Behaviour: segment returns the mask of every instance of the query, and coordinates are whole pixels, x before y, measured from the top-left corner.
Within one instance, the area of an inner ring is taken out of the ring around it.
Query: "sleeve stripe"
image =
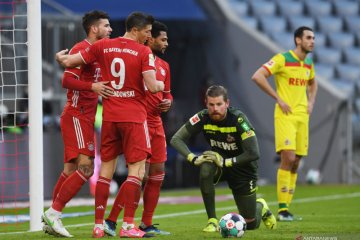
[[[272,75],[271,71],[264,65],[262,67],[269,72],[270,75]]]
[[[156,71],[154,69],[150,69],[142,72],[143,73],[151,71]]]
[[[87,63],[84,59],[80,51],[79,53],[81,58],[86,65]]]
[[[63,71],[74,75],[78,78],[80,78],[78,75],[70,71]]]

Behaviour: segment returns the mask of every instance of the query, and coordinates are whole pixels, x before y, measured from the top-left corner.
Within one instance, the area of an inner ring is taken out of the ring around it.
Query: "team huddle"
[[[73,46],[68,55],[66,49],[56,53],[56,59],[65,69],[62,81],[63,87],[67,89],[67,101],[62,114],[60,123],[64,146],[64,168],[54,188],[51,207],[44,212],[42,219],[44,232],[54,236],[73,237],[62,224],[61,214],[66,205],[94,173],[94,124],[98,98],[102,96],[103,110],[100,150],[101,156],[101,165],[95,192],[95,222],[92,234],[93,238],[101,238],[105,236],[116,236],[117,219],[121,211],[125,211],[119,233],[119,237],[132,238],[141,238],[172,234],[155,226],[152,221],[158,202],[165,174],[166,150],[166,140],[161,115],[171,108],[173,101],[170,84],[170,68],[168,63],[161,58],[168,46],[167,26],[146,13],[132,12],[125,21],[126,32],[123,36],[110,39],[111,29],[108,15],[100,11],[94,11],[84,14],[82,22],[87,38]],[[226,180],[233,194],[239,213],[244,218],[248,230],[257,229],[262,221],[268,229],[277,229],[277,220],[264,199],[256,197],[258,176],[257,170],[260,153],[255,130],[245,114],[238,109],[231,107],[226,88],[219,85],[213,85],[207,89],[205,97],[206,108],[195,114],[179,129],[171,139],[171,145],[193,165],[200,168],[200,188],[209,222],[202,231],[207,232],[219,232],[219,224],[215,206],[215,185],[220,181]],[[308,122],[315,100],[317,87],[314,77],[314,64],[305,56],[314,47],[314,34],[310,28],[302,27],[294,35],[296,49],[276,56],[257,70],[252,78],[262,89],[276,100],[275,119],[275,131],[276,151],[281,155],[281,163],[278,172],[278,196],[279,204],[278,221],[293,221],[293,216],[288,209],[295,189],[298,164],[302,156],[307,156]],[[119,189],[109,216],[105,217],[111,182],[117,163],[117,159],[122,153],[125,157],[128,173],[127,177]],[[209,149],[200,154],[191,153],[186,141],[201,131],[209,144]],[[140,225],[135,224],[134,218],[142,193],[144,205]],[[276,92],[266,80],[271,75],[275,76],[276,83],[282,85],[281,90]],[[305,80],[305,84],[295,86],[290,84],[294,68],[297,72],[296,77]]]

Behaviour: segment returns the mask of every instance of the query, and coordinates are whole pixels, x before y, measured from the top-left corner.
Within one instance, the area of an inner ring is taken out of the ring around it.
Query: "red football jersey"
[[[154,94],[149,91],[146,91],[147,109],[147,122],[149,127],[154,127],[158,126],[162,124],[161,116],[161,112],[157,107],[159,103],[161,103],[162,100],[166,98],[171,100],[173,99],[170,92],[170,71],[169,64],[165,61],[162,59],[158,57],[155,58],[156,74],[156,79],[159,81],[163,81],[165,86],[163,92],[158,92]]]
[[[90,121],[95,121],[95,116],[97,107],[98,95],[92,91],[80,91],[68,89],[67,92],[67,102],[64,108],[63,113],[68,113],[78,118],[92,120]],[[96,62],[88,64],[79,66],[75,68],[66,68],[64,74],[68,73],[72,74],[80,81],[89,82],[91,83],[95,82],[102,81],[100,67]],[[86,39],[76,44],[71,50],[69,54],[75,54],[91,46],[91,45]]]
[[[108,85],[114,89],[114,95],[107,99],[103,98],[103,120],[114,122],[134,122],[143,123],[146,119],[146,108],[145,87],[142,74],[143,72],[155,70],[155,61],[150,48],[133,40],[120,37],[113,39],[103,39],[98,41],[92,46],[84,51],[80,51],[85,64],[97,60],[101,69],[103,81],[111,81]]]

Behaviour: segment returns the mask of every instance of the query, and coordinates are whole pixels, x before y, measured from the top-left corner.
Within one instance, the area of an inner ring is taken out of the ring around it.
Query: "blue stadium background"
[[[240,108],[245,112],[256,127],[262,154],[259,171],[261,179],[267,182],[275,182],[278,156],[274,153],[272,112],[274,102],[257,88],[250,80],[252,73],[275,53],[293,48],[293,32],[299,25],[307,25],[314,29],[316,36],[316,50],[310,55],[315,60],[319,83],[319,95],[311,121],[309,157],[303,163],[299,179],[304,182],[308,169],[319,169],[323,175],[323,182],[359,182],[359,174],[351,168],[358,165],[359,128],[360,46],[360,1],[354,0],[335,1],[331,0],[219,0],[212,1],[202,0],[167,1],[163,0],[89,1],[85,3],[66,0],[53,2],[43,0],[43,32],[50,33],[43,36],[43,58],[54,64],[53,54],[60,49],[71,47],[74,41],[84,36],[78,24],[79,18],[84,12],[94,9],[100,9],[109,12],[114,31],[112,37],[124,34],[124,20],[131,11],[143,11],[151,14],[169,26],[169,48],[164,58],[170,63],[172,76],[172,92],[175,99],[173,109],[163,116],[168,139],[191,115],[203,108],[203,91],[212,83],[222,84],[228,88],[232,105]],[[197,186],[197,170],[187,164],[172,148],[168,147],[167,177],[164,188]],[[57,81],[61,75],[61,69],[55,64],[48,80],[56,98],[50,99],[52,110],[51,115],[56,117],[61,109],[64,94]],[[201,135],[189,142],[195,151],[201,151],[207,147]],[[60,25],[58,18],[65,20]],[[44,82],[44,92],[48,85]]]
[[[314,28],[316,38],[315,51],[311,55],[315,62],[319,87],[318,97],[310,127],[310,151],[300,170],[299,180],[304,183],[308,169],[316,169],[321,170],[323,183],[360,183],[360,177],[360,119],[360,9],[360,0],[180,0],[117,0],[98,1],[42,0],[43,95],[44,103],[44,161],[45,193],[51,193],[58,175],[62,169],[63,149],[58,123],[61,112],[66,99],[65,90],[61,88],[62,68],[56,63],[54,56],[57,51],[68,48],[85,37],[81,24],[81,17],[85,12],[95,9],[103,10],[110,14],[113,31],[112,38],[124,34],[124,18],[133,11],[143,11],[153,15],[168,25],[169,47],[164,58],[170,63],[172,78],[173,108],[163,117],[168,140],[180,126],[196,112],[203,108],[203,98],[205,89],[211,84],[221,84],[228,88],[232,105],[243,110],[255,126],[261,150],[261,157],[259,161],[259,172],[262,183],[275,182],[278,157],[274,152],[273,133],[273,115],[274,101],[260,91],[250,79],[254,71],[276,53],[293,48],[293,30],[302,24]],[[197,169],[191,166],[168,145],[167,173],[164,188],[171,188],[197,186],[198,180]],[[201,151],[207,148],[202,135],[190,140],[190,146],[196,151]],[[89,193],[85,187],[80,194],[85,195]]]

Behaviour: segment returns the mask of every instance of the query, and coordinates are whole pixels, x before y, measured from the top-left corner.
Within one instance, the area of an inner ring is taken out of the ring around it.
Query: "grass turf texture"
[[[258,230],[250,231],[246,231],[243,239],[251,239],[255,240],[259,239],[295,239],[301,236],[299,239],[326,239],[330,240],[355,239],[360,239],[360,185],[321,185],[317,186],[301,185],[296,190],[294,201],[291,207],[291,212],[296,216],[301,216],[303,220],[289,223],[285,222],[278,223],[278,229],[273,231],[269,230],[262,224]],[[157,209],[155,215],[154,223],[160,223],[159,228],[171,232],[171,235],[165,236],[157,236],[156,239],[179,239],[184,240],[189,239],[222,239],[219,233],[203,233],[202,230],[205,226],[207,222],[206,214],[202,203],[191,203],[173,205],[169,204],[160,204]],[[29,222],[18,224],[0,224],[0,239],[18,240],[19,238],[26,239],[55,239],[54,237],[47,235],[42,232],[26,232],[29,228]],[[91,236],[94,220],[93,216],[83,216],[85,217],[67,218],[63,219],[63,222],[68,231],[75,236],[75,239],[93,239]],[[259,188],[258,195],[264,197],[267,201],[272,211],[276,214],[277,210],[275,186],[264,186]],[[234,200],[230,200],[216,203],[218,218],[229,212],[236,211]],[[163,191],[161,196],[200,196],[200,191],[197,189],[189,190]],[[92,211],[94,207],[67,207],[63,213]],[[222,194],[232,194],[227,188],[218,187],[216,190],[217,195]],[[142,205],[140,205],[136,217],[140,216]],[[117,234],[121,223],[121,222],[118,223]],[[15,231],[19,233],[9,233]]]

